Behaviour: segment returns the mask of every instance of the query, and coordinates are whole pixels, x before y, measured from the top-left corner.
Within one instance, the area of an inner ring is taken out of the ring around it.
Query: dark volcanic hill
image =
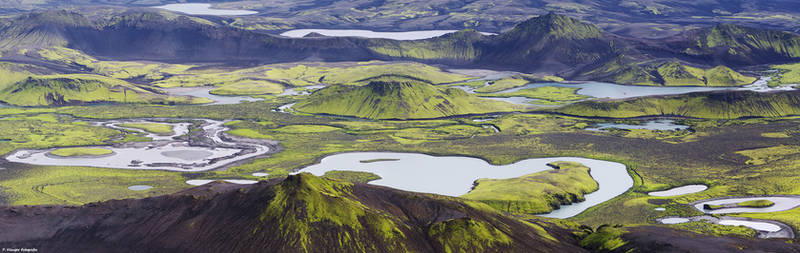
[[[35,248],[42,252],[194,252],[511,252],[694,252],[700,249],[704,252],[728,252],[735,250],[763,249],[768,252],[798,252],[800,245],[780,240],[762,240],[751,238],[710,236],[658,226],[600,226],[596,230],[570,222],[536,218],[520,219],[505,215],[481,203],[450,197],[400,191],[384,187],[319,178],[309,174],[297,174],[282,180],[271,180],[252,185],[214,183],[174,194],[143,199],[114,200],[78,206],[22,206],[0,207],[0,246],[7,248]]]
[[[77,207],[42,206],[28,207],[0,207],[0,244],[4,247],[32,247],[44,252],[409,252],[584,252],[570,232],[544,222],[538,225],[507,217],[486,206],[453,198],[404,192],[382,187],[328,180],[307,174],[298,174],[281,181],[264,182],[250,186],[223,184],[213,184],[166,196],[135,200],[114,200]]]
[[[607,35],[599,28],[591,24],[583,23],[578,20],[564,16],[551,13],[519,23],[515,28],[492,39],[482,46],[484,50],[477,60],[482,64],[489,64],[495,66],[511,65],[518,66],[520,70],[529,72],[540,71],[555,73],[571,69],[596,62],[616,57],[619,53]]]

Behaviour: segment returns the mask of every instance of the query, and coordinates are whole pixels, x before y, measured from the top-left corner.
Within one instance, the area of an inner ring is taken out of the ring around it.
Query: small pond
[[[642,122],[642,124],[631,124],[609,123],[600,123],[596,124],[592,127],[586,128],[583,130],[592,131],[603,131],[611,129],[635,129],[658,130],[666,131],[683,130],[691,128],[687,125],[683,125],[677,124],[674,120],[662,119],[657,120],[651,120]]]
[[[723,219],[717,223],[721,225],[736,226],[743,226],[751,228],[756,230],[772,232],[777,232],[781,230],[781,227],[777,225],[771,223],[741,220]]]
[[[662,197],[678,196],[682,195],[695,193],[705,191],[709,187],[705,185],[685,185],[687,186],[682,186],[669,189],[667,190],[650,192],[647,194],[651,196]]]
[[[254,180],[234,179],[222,179],[218,180],[202,179],[197,179],[195,180],[187,180],[186,183],[190,185],[197,186],[205,185],[206,184],[217,181],[221,181],[229,183],[238,184],[254,184],[259,182]]]
[[[147,190],[153,188],[153,186],[147,185],[135,185],[128,187],[129,190],[136,191],[140,191]]]

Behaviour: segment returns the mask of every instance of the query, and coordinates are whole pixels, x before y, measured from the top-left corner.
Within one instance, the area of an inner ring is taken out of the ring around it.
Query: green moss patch
[[[782,159],[786,156],[800,153],[800,147],[796,146],[786,145],[779,145],[777,146],[747,150],[737,151],[736,154],[742,155],[750,158],[751,159],[746,161],[746,164],[751,165],[761,165],[769,163],[778,160]]]
[[[342,180],[350,182],[368,183],[368,182],[381,179],[381,177],[375,174],[368,172],[351,171],[343,170],[336,170],[332,171],[329,171],[324,174],[323,177]]]
[[[736,205],[740,207],[747,207],[758,208],[769,207],[775,205],[775,203],[769,200],[749,200],[751,201],[746,201],[737,203]]]
[[[178,104],[197,104],[213,102],[207,99],[181,96],[171,96],[144,89],[122,80],[97,75],[83,74],[65,74],[62,75],[31,76],[8,86],[0,90],[0,100],[12,105],[29,106],[67,105],[74,104],[107,102],[126,103]]]
[[[118,125],[121,127],[139,129],[148,132],[161,135],[169,135],[173,134],[173,126],[168,124],[148,122],[142,123],[123,123]]]
[[[276,94],[282,93],[284,89],[282,85],[277,83],[264,80],[241,80],[222,85],[220,88],[216,88],[208,92],[215,95],[253,95]]]
[[[493,226],[484,222],[468,218],[459,218],[432,224],[427,234],[441,245],[445,252],[481,252],[486,249],[495,248],[513,243],[510,237]]]
[[[545,86],[547,87],[542,87],[518,90],[520,91],[502,93],[482,94],[477,95],[481,97],[525,97],[527,98],[545,100],[551,102],[574,101],[590,98],[587,96],[576,94],[579,88],[560,87]]]
[[[501,211],[512,213],[524,213],[528,214],[547,213],[560,206],[584,200],[584,194],[590,193],[599,189],[597,183],[589,174],[589,168],[578,163],[570,162],[556,162],[551,165],[560,169],[544,171],[512,179],[478,179],[473,190],[460,197],[481,201]]]
[[[57,149],[49,152],[49,154],[62,157],[67,157],[88,156],[97,156],[108,155],[113,153],[113,151],[108,149],[102,148],[63,148],[61,149]]]
[[[609,252],[620,247],[624,246],[626,243],[622,237],[623,234],[627,232],[626,230],[620,227],[607,225],[602,225],[594,232],[580,241],[579,244],[582,247],[590,249],[599,252]]]
[[[501,91],[510,89],[522,86],[531,82],[521,77],[510,77],[490,82],[490,85],[476,89],[475,92],[484,93],[488,93]]]

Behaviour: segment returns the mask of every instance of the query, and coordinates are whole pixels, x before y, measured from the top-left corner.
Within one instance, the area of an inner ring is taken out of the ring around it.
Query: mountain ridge
[[[273,180],[249,186],[219,183],[191,189],[181,193],[144,199],[115,200],[75,207],[40,206],[28,207],[0,207],[0,219],[7,229],[0,231],[0,243],[17,247],[36,247],[44,251],[58,248],[60,252],[77,252],[113,250],[117,252],[216,252],[220,251],[237,252],[267,251],[272,252],[407,252],[548,252],[553,249],[562,252],[586,252],[577,245],[569,230],[544,222],[535,224],[514,219],[501,214],[488,207],[451,198],[400,191],[382,187],[319,178],[309,174],[291,175],[284,180]]]
[[[695,30],[661,40],[650,40],[621,37],[576,19],[553,13],[529,19],[508,32],[493,36],[481,35],[471,29],[425,40],[405,41],[344,37],[289,38],[205,23],[185,16],[167,17],[155,12],[130,12],[111,21],[95,21],[90,25],[82,21],[68,22],[53,29],[38,28],[21,32],[12,25],[1,26],[0,33],[6,35],[0,42],[8,48],[48,47],[62,45],[84,52],[99,59],[159,61],[176,63],[201,62],[247,65],[303,61],[309,59],[333,61],[408,60],[460,68],[482,68],[519,71],[538,74],[556,74],[570,80],[620,79],[613,76],[640,72],[636,67],[650,62],[679,61],[683,64],[711,68],[721,65],[738,68],[800,60],[800,35],[777,31],[761,31],[730,25]],[[78,19],[74,13],[54,12],[68,20]],[[17,17],[13,23],[27,24],[28,15]],[[611,65],[616,69],[635,68],[624,72],[601,70]],[[24,34],[36,34],[35,38],[27,38]],[[713,34],[733,34],[733,37]],[[757,40],[746,40],[750,37],[761,38]],[[32,39],[40,42],[26,43]]]

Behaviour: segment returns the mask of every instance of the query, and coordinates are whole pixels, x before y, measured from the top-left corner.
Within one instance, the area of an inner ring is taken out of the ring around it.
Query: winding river
[[[723,214],[746,213],[766,213],[784,211],[800,207],[800,196],[794,195],[783,195],[781,196],[731,197],[726,197],[696,201],[690,204],[698,210],[705,213],[718,215]],[[795,238],[794,230],[789,226],[783,223],[776,221],[724,216],[716,216],[702,215],[704,216],[684,217],[677,217],[673,216],[656,219],[656,221],[665,224],[677,224],[695,221],[709,222],[721,225],[734,226],[743,226],[757,230],[759,238]],[[754,200],[767,200],[772,201],[774,205],[766,207],[735,207],[736,203]],[[704,209],[705,204],[714,205],[728,205],[733,206],[712,210]]]
[[[690,222],[705,222],[728,226],[742,226],[750,228],[756,231],[758,238],[794,238],[795,236],[794,230],[789,226],[783,223],[775,221],[726,216],[718,217],[703,215],[704,216],[682,217],[670,216],[656,219],[657,222],[664,224],[678,224]]]
[[[191,142],[177,137],[184,136],[189,133],[189,122],[172,123],[149,120],[121,120],[94,122],[94,124],[130,132],[141,132],[154,140],[147,142],[138,142],[104,146],[92,146],[112,150],[114,154],[102,156],[59,157],[48,154],[57,148],[36,150],[28,149],[18,150],[7,155],[5,159],[12,162],[40,165],[61,166],[65,165],[125,169],[146,169],[191,172],[212,170],[233,163],[269,153],[272,149],[265,142],[261,143],[255,140],[247,142],[225,140],[222,136],[226,128],[223,121],[218,121],[203,119],[192,119],[186,121],[203,121],[202,134],[195,136],[201,140]],[[121,127],[120,123],[155,123],[168,124],[173,127],[173,134],[166,136],[145,133],[141,130]]]
[[[586,201],[563,206],[554,212],[541,216],[557,218],[566,218],[574,216],[591,207],[611,199],[625,192],[633,185],[633,181],[623,164],[613,162],[584,158],[568,157],[537,158],[524,160],[508,165],[492,165],[483,160],[477,158],[457,156],[433,156],[416,153],[364,152],[355,152],[332,155],[324,158],[317,164],[309,166],[294,173],[308,172],[319,176],[324,175],[326,171],[341,170],[371,172],[383,178],[369,183],[409,191],[431,193],[450,196],[460,196],[469,192],[475,180],[482,178],[501,179],[514,178],[529,174],[553,169],[545,164],[558,161],[569,161],[581,163],[591,168],[590,174],[599,183],[599,190],[595,192],[585,195]],[[361,161],[381,161],[366,163]]]

